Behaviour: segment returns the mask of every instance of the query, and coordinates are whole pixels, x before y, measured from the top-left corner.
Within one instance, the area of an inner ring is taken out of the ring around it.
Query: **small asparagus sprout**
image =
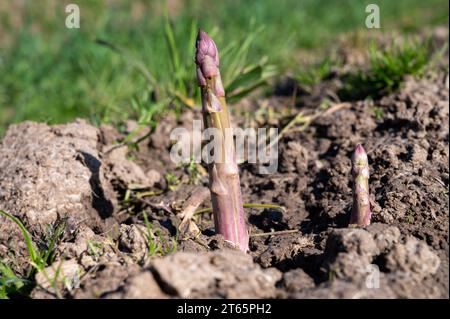
[[[241,195],[239,175],[236,159],[233,139],[230,135],[231,127],[223,86],[219,69],[219,57],[216,45],[206,32],[199,30],[196,43],[196,55],[195,60],[197,67],[197,75],[198,83],[201,88],[203,118],[205,127],[216,129],[219,134],[213,138],[218,138],[220,147],[219,160],[215,157],[208,165],[209,175],[209,181],[216,233],[222,234],[225,239],[244,252],[248,250],[249,237],[244,216],[243,204]]]
[[[369,167],[367,154],[362,145],[358,144],[356,147],[351,160],[352,162],[353,190],[353,204],[350,221],[350,224],[355,224],[362,227],[370,225],[371,214],[369,194]]]

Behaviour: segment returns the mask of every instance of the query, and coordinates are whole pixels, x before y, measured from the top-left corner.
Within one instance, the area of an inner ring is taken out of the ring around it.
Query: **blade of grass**
[[[2,210],[0,210],[0,215],[2,215],[14,222],[20,229],[22,233],[25,240],[25,243],[30,256],[30,258],[34,264],[38,267],[39,267],[41,263],[39,259],[39,255],[36,252],[34,248],[33,243],[29,234],[22,222],[16,217]]]
[[[143,62],[135,57],[125,49],[115,44],[104,39],[96,39],[95,42],[96,43],[103,46],[108,48],[121,55],[125,57],[127,61],[131,63],[131,65],[135,67],[145,78],[150,85],[156,90],[159,85],[155,78],[148,69]]]

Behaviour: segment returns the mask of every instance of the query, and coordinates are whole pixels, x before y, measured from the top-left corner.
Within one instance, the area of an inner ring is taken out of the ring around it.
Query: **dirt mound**
[[[7,132],[0,149],[2,156],[0,160],[0,183],[2,208],[16,215],[38,231],[44,231],[45,225],[55,223],[59,217],[68,216],[76,222],[87,220],[87,224],[93,227],[100,225],[98,218],[109,218],[113,214],[112,194],[109,185],[102,181],[101,164],[98,147],[98,130],[83,121],[79,121],[71,124],[51,127],[44,124],[39,124],[28,122],[11,126]]]
[[[102,267],[95,272],[95,276],[84,283],[81,280],[82,288],[78,287],[78,281],[85,273],[82,266],[74,259],[65,260],[57,267],[53,265],[46,269],[46,276],[39,272],[36,277],[39,286],[33,292],[33,296],[37,298],[51,298],[61,290],[71,287],[72,297],[79,298],[204,298],[273,298],[279,294],[275,285],[281,278],[281,273],[274,268],[265,270],[253,262],[250,256],[234,250],[223,250],[201,254],[180,252],[163,258],[156,258],[147,266],[140,269],[136,264],[129,264],[112,260],[102,263]],[[57,288],[51,285],[56,281]],[[51,282],[47,277],[53,278]]]
[[[36,239],[45,239],[52,227],[62,220],[66,220],[67,227],[72,231],[85,225],[99,233],[107,234],[114,229],[118,229],[118,222],[113,218],[118,209],[117,198],[113,185],[117,183],[126,183],[133,182],[152,186],[148,178],[136,164],[128,160],[121,147],[109,152],[102,151],[102,131],[88,124],[83,120],[78,120],[71,124],[51,126],[29,122],[10,126],[0,146],[0,208],[20,218]],[[26,254],[20,233],[10,221],[0,216],[2,230],[0,237],[0,251],[6,253],[22,257]]]

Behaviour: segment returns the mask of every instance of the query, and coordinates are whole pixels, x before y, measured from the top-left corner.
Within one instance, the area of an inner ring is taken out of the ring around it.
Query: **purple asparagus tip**
[[[198,81],[201,86],[204,86],[207,78],[211,78],[219,74],[219,56],[216,45],[206,32],[199,30],[197,37],[196,44],[196,52],[195,61],[198,67],[197,72]]]
[[[212,39],[205,31],[199,29],[196,42],[197,53],[196,51],[196,61],[197,65],[200,65],[206,56],[210,56],[214,61],[217,66],[219,66],[219,57],[216,45],[214,41]]]
[[[363,156],[367,157],[367,155],[365,150],[361,144],[357,144],[357,146],[355,148],[354,152],[354,156],[357,157]]]
[[[363,144],[357,144],[355,148],[355,153],[365,153],[365,151],[362,145]]]

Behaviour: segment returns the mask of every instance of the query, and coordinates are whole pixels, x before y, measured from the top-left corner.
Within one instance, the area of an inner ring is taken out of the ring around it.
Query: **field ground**
[[[278,127],[283,132],[279,142],[279,170],[273,175],[259,175],[256,164],[240,164],[242,192],[246,208],[247,221],[250,231],[250,254],[232,250],[220,235],[214,234],[205,166],[191,163],[177,167],[170,159],[170,131],[177,126],[191,129],[193,119],[201,119],[191,62],[179,62],[190,58],[169,56],[160,25],[166,26],[166,37],[174,30],[180,49],[190,41],[180,33],[199,15],[203,1],[193,1],[189,10],[178,9],[179,1],[170,1],[170,13],[175,22],[173,29],[161,18],[149,21],[142,13],[147,7],[124,6],[130,11],[115,10],[96,1],[98,15],[84,20],[88,27],[78,33],[65,34],[53,26],[57,18],[49,18],[45,25],[24,28],[20,36],[6,32],[1,67],[8,72],[0,81],[1,124],[4,128],[0,156],[0,297],[65,298],[200,298],[205,297],[256,298],[449,298],[449,199],[449,120],[448,31],[448,5],[443,2],[383,1],[387,32],[362,32],[358,22],[365,14],[353,1],[327,7],[320,1],[304,1],[297,11],[286,5],[274,10],[271,1],[245,10],[254,12],[255,24],[267,28],[254,38],[248,51],[231,46],[228,52],[243,52],[238,60],[228,55],[228,63],[245,60],[256,76],[247,85],[258,84],[259,89],[248,94],[230,93],[233,123],[240,127]],[[348,227],[351,204],[350,154],[357,143],[363,143],[369,155],[372,225],[363,229]],[[248,22],[245,13],[233,11],[234,1],[209,9],[212,14],[198,23],[206,28],[216,26],[219,48]],[[188,202],[198,199],[199,209],[192,219],[183,221],[182,214]],[[232,73],[240,68],[229,69],[229,84],[242,79]],[[296,12],[286,16],[286,26],[275,21],[289,10]],[[278,50],[273,50],[282,39],[292,39]],[[139,40],[159,38],[160,46]],[[377,275],[376,290],[366,278]],[[293,33],[281,37],[277,26]],[[294,26],[309,22],[312,31]],[[270,62],[256,62],[263,54],[270,57]],[[123,21],[120,28],[113,23],[112,16]],[[67,43],[76,44],[73,50],[61,49]],[[103,39],[103,45],[94,44],[94,37]],[[432,10],[433,5],[445,6],[445,10]],[[350,16],[342,23],[343,10]],[[145,62],[130,62],[133,56]],[[31,119],[48,123],[23,121]]]

